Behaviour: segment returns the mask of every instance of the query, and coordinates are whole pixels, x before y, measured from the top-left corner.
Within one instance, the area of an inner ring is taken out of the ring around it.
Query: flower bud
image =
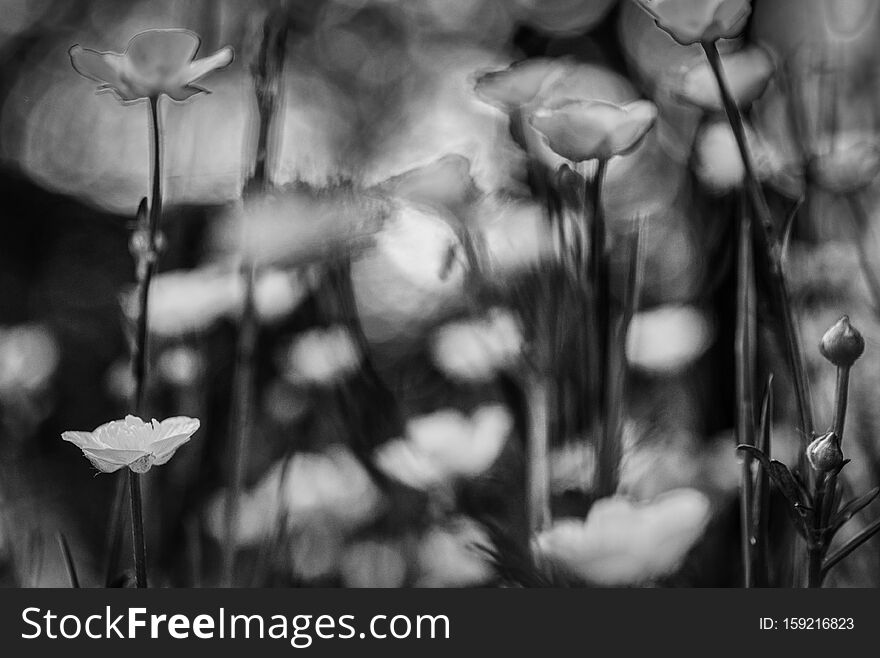
[[[839,470],[843,465],[843,456],[838,435],[832,431],[813,440],[807,448],[807,457],[813,469],[820,473],[830,472]]]
[[[850,323],[848,316],[845,315],[827,331],[822,338],[819,347],[820,351],[825,358],[838,367],[850,367],[864,353],[865,343],[863,337]]]

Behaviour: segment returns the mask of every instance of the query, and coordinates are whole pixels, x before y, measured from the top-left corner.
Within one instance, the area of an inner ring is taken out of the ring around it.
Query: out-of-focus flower
[[[376,451],[376,464],[387,474],[415,488],[424,489],[442,485],[457,477],[474,477],[484,472],[494,463],[501,451],[513,427],[513,420],[505,408],[499,405],[484,405],[475,411],[470,418],[455,410],[444,410],[409,420],[406,425],[406,438],[389,441]]]
[[[744,173],[743,162],[733,133],[727,121],[711,121],[701,129],[697,136],[696,143],[695,172],[700,181],[709,189],[717,193],[725,193],[737,188],[742,184]],[[758,178],[771,184],[790,196],[796,196],[803,184],[794,162],[788,161],[775,146],[760,136],[750,127],[746,125],[746,137],[755,166],[755,172]]]
[[[111,364],[104,373],[104,385],[106,393],[118,402],[127,402],[134,393],[136,384],[131,368],[131,364],[128,359],[118,359]]]
[[[595,468],[595,450],[593,446],[583,441],[574,441],[551,451],[549,457],[549,473],[551,494],[561,494],[570,491],[589,492],[593,485],[593,479]]]
[[[406,171],[394,176],[379,184],[380,188],[387,191],[393,195],[413,202],[445,207],[454,212],[459,211],[466,204],[476,199],[479,192],[470,173],[471,164],[469,159],[459,154],[449,154],[424,165]]]
[[[718,39],[735,37],[744,27],[751,10],[751,0],[637,0],[638,4],[653,16],[658,26],[684,46],[700,42],[713,42]]]
[[[710,505],[707,496],[694,489],[678,489],[664,494],[649,502],[640,504],[623,497],[606,498],[595,502],[584,521],[570,519],[557,522],[551,529],[541,534],[536,541],[538,552],[547,559],[591,583],[603,586],[623,586],[643,583],[671,573],[678,569],[687,553],[702,535],[709,518]]]
[[[868,187],[877,177],[880,172],[880,140],[875,134],[856,131],[851,131],[835,135],[817,149],[810,162],[811,175],[819,186],[833,193],[840,194],[849,194]]]
[[[177,101],[183,101],[206,90],[193,84],[210,73],[229,65],[233,58],[233,50],[228,46],[205,58],[193,59],[200,45],[200,38],[193,32],[182,29],[155,29],[142,32],[132,37],[123,53],[99,52],[76,45],[70,49],[69,54],[73,66],[82,76],[101,83],[98,91],[111,90],[123,103],[148,98],[157,99],[162,93]]]
[[[360,366],[362,357],[361,352],[349,329],[340,325],[307,331],[294,339],[284,357],[284,377],[293,383],[324,385],[339,381],[357,370]]]
[[[255,487],[240,497],[235,533],[239,544],[253,545],[277,530],[279,522],[292,532],[302,533],[316,526],[332,526],[343,534],[360,527],[374,518],[381,511],[382,501],[381,493],[362,466],[348,450],[334,446],[322,453],[297,453],[291,459],[277,463],[263,477]],[[221,492],[207,508],[207,530],[218,540],[223,537],[223,518],[225,506],[225,493]]]
[[[181,388],[193,385],[198,379],[204,368],[204,360],[199,352],[191,347],[184,345],[177,345],[164,350],[160,355],[157,362],[157,371],[164,380],[170,384]]]
[[[10,395],[31,394],[40,392],[46,388],[58,364],[59,352],[56,342],[51,333],[46,328],[36,325],[18,325],[5,327],[0,326],[0,398]]]
[[[150,331],[160,336],[174,336],[206,330],[224,317],[236,317],[243,307],[245,292],[244,282],[239,272],[233,269],[211,266],[185,270],[177,270],[160,273],[154,277],[151,288],[148,322]],[[254,284],[254,301],[258,317],[264,322],[272,322],[292,312],[304,298],[308,290],[303,276],[269,268],[259,273]],[[137,307],[136,293],[132,292],[123,299],[123,309],[129,317],[134,317]]]
[[[491,308],[484,317],[446,324],[436,332],[432,342],[432,352],[435,363],[450,377],[465,381],[487,381],[500,371],[515,365],[522,353],[523,339],[519,322],[509,311],[499,308]]]
[[[320,193],[299,189],[294,189],[253,200],[232,212],[214,226],[211,238],[212,248],[222,256],[240,256],[247,262],[260,266],[301,266],[356,251],[371,243],[386,218],[393,210],[392,203],[378,191],[367,192],[341,186]]]
[[[633,368],[657,374],[678,372],[685,369],[701,356],[712,343],[714,335],[711,323],[704,313],[694,307],[670,305],[636,313],[633,318],[627,335],[626,352],[628,361]]]
[[[62,434],[63,439],[76,445],[98,470],[109,474],[127,466],[135,473],[146,473],[152,466],[165,464],[181,445],[189,441],[200,425],[199,420],[183,416],[169,418],[160,422],[154,419],[149,424],[136,416],[128,415],[122,420],[112,421],[100,426],[91,432],[67,431]]]
[[[344,586],[356,588],[394,588],[403,586],[406,576],[407,564],[399,546],[395,543],[385,540],[367,540],[355,543],[348,547],[341,559],[340,572]]]
[[[509,113],[529,104],[536,99],[541,91],[569,73],[570,64],[567,60],[552,58],[532,58],[511,64],[508,68],[495,71],[487,71],[477,74],[474,86],[475,91],[479,98]]]
[[[434,527],[424,535],[417,549],[417,565],[418,573],[417,586],[434,588],[445,587],[464,587],[485,584],[494,576],[494,570],[489,554],[492,544],[484,529],[474,521],[466,517],[460,517],[452,520],[443,527]]]
[[[480,264],[483,276],[516,274],[534,267],[554,254],[552,232],[541,205],[530,199],[511,199],[492,195],[485,197],[475,206],[473,217],[475,230],[479,232],[482,250],[485,261]]]
[[[544,135],[550,147],[558,154],[574,162],[595,159],[605,159],[631,151],[650,130],[657,118],[657,107],[649,101],[636,101],[623,105],[599,101],[571,101],[549,108],[543,108],[535,112],[530,119],[532,126]]]
[[[850,367],[861,357],[865,349],[865,342],[860,332],[851,325],[848,315],[844,315],[823,335],[819,348],[823,356],[834,365],[840,367]]]
[[[591,0],[587,2],[580,0],[513,0],[516,6],[514,10],[520,16],[520,20],[537,28],[542,31],[558,36],[570,36],[581,35],[597,25],[606,16],[617,0]]]
[[[776,69],[768,52],[759,46],[750,46],[737,51],[721,55],[726,78],[733,97],[740,107],[748,107],[763,94]],[[724,109],[717,81],[707,61],[702,57],[696,65],[689,69],[682,77],[678,95],[683,100],[708,111],[720,111]]]

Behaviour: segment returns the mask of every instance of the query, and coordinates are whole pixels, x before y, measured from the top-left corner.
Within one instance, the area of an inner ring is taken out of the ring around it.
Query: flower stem
[[[800,427],[807,442],[812,437],[813,429],[811,404],[794,315],[794,311],[782,269],[781,248],[771,213],[756,174],[753,159],[747,142],[743,119],[726,79],[720,55],[714,42],[703,42],[702,46],[717,82],[725,110],[742,159],[745,173],[745,188],[761,226],[764,240],[764,254],[769,272],[770,282],[783,329],[784,344],[794,386]]]
[[[548,427],[550,396],[550,389],[546,380],[541,374],[530,376],[526,383],[527,402],[529,423],[528,436],[527,483],[529,536],[534,537],[549,527],[551,517],[549,489],[548,451]]]
[[[140,475],[128,469],[130,501],[132,524],[132,536],[136,573],[136,583],[138,588],[148,588],[147,580],[146,557],[140,483]]]
[[[736,435],[738,444],[754,445],[754,350],[755,332],[754,281],[752,267],[751,219],[745,204],[741,204],[738,253],[735,346],[736,395]],[[744,572],[744,586],[748,588],[755,585],[754,567],[757,543],[753,534],[755,529],[752,517],[753,505],[753,489],[750,454],[746,453],[742,456],[740,492],[741,550]]]

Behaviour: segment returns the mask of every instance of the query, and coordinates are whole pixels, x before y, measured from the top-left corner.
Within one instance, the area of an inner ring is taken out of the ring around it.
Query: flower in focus
[[[708,349],[714,338],[714,332],[710,322],[704,313],[693,307],[667,305],[635,314],[629,328],[626,344],[626,352],[628,361],[632,367],[650,373],[674,373],[686,369]]]
[[[530,119],[531,125],[543,134],[550,147],[558,154],[574,162],[595,159],[607,159],[613,156],[624,154],[634,149],[655,123],[657,116],[657,108],[652,102],[641,100],[622,105],[601,101],[565,101],[551,108],[543,108],[535,112]]]
[[[497,459],[513,426],[513,420],[505,408],[499,405],[484,405],[475,411],[470,418],[457,411],[448,409],[409,420],[406,425],[406,439],[397,439],[387,442],[376,451],[376,462],[379,468],[387,474],[414,488],[425,489],[442,485],[457,477],[474,477],[486,471]]]
[[[293,383],[328,384],[339,380],[359,369],[361,361],[361,352],[351,332],[345,326],[337,325],[326,328],[310,330],[296,337],[287,351],[284,361],[284,377]]]
[[[488,311],[484,317],[470,320],[449,323],[438,330],[433,338],[432,351],[435,363],[450,377],[464,381],[489,381],[498,372],[515,365],[521,354],[523,347],[523,339],[519,323],[510,312],[500,308],[493,308]]]
[[[721,56],[727,81],[733,97],[740,107],[748,107],[763,94],[775,70],[774,63],[766,50],[757,46],[751,46],[741,50]],[[703,57],[698,63],[687,71],[682,78],[678,95],[681,99],[708,111],[720,111],[724,109],[717,81],[707,61]]]
[[[464,587],[484,584],[494,576],[494,569],[489,554],[492,544],[484,529],[474,521],[466,517],[460,517],[451,520],[445,527],[434,527],[423,536],[417,550],[418,579],[416,584],[420,587]]]
[[[849,194],[863,189],[871,184],[880,172],[880,141],[874,134],[857,131],[852,131],[834,136],[827,145],[820,147],[811,159],[810,166],[812,177],[820,187],[836,194]]]
[[[696,489],[684,488],[668,492],[647,503],[639,504],[619,496],[598,500],[591,508],[585,521],[570,519],[560,521],[536,539],[537,550],[543,557],[591,583],[602,586],[622,586],[640,584],[674,572],[681,564],[687,553],[702,535],[709,518],[710,503],[707,497]]]
[[[638,4],[654,18],[658,26],[666,32],[681,45],[688,45],[701,42],[713,42],[721,38],[733,38],[741,32],[751,11],[751,0],[637,0]]]
[[[844,464],[844,457],[841,449],[840,440],[837,434],[832,431],[813,440],[809,445],[807,449],[807,455],[809,462],[813,469],[820,473],[833,472],[839,471]]]
[[[169,418],[160,422],[154,419],[149,424],[136,416],[128,415],[122,420],[112,421],[100,426],[91,432],[65,431],[61,437],[79,447],[96,468],[105,473],[112,473],[126,466],[136,473],[146,473],[152,466],[165,464],[181,445],[189,441],[200,425],[200,420],[182,416]]]
[[[864,354],[865,342],[860,332],[851,324],[848,316],[844,315],[823,335],[819,347],[821,354],[831,363],[839,367],[850,367]]]
[[[123,102],[131,102],[147,98],[155,99],[164,94],[177,101],[184,101],[196,94],[207,91],[193,83],[209,74],[230,64],[233,59],[233,50],[228,46],[205,58],[193,59],[200,45],[200,38],[193,32],[182,29],[152,29],[140,33],[131,38],[124,53],[100,52],[74,45],[69,51],[71,62],[75,70],[85,77],[100,83],[99,91],[110,90]]]
[[[7,327],[0,326],[0,398],[10,395],[19,395],[23,393],[37,393],[45,389],[57,366],[59,358],[58,346],[51,333],[46,329],[37,325],[20,325]]]

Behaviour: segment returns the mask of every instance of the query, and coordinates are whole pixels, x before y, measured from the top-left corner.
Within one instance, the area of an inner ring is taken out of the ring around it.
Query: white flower
[[[18,325],[6,327],[0,326],[0,398],[9,395],[18,395],[22,393],[37,393],[47,386],[58,364],[59,352],[55,339],[47,329],[37,325]]]
[[[403,586],[406,576],[407,564],[399,546],[389,541],[375,540],[368,540],[355,543],[348,547],[341,559],[340,572],[344,586],[356,588],[394,588]]]
[[[726,79],[733,97],[740,107],[748,107],[763,94],[775,70],[774,64],[768,52],[759,46],[750,46],[738,51],[721,55]],[[684,74],[678,94],[683,100],[709,111],[720,111],[724,109],[717,81],[707,61],[702,57],[698,63]]]
[[[523,339],[519,321],[508,311],[501,308],[491,308],[484,317],[446,324],[436,332],[432,342],[432,352],[435,363],[450,377],[466,381],[489,381],[498,372],[515,365],[521,355],[523,347]]]
[[[99,90],[110,90],[124,103],[146,98],[156,98],[164,94],[177,101],[182,101],[206,90],[193,83],[214,71],[230,64],[233,59],[233,50],[228,46],[205,58],[193,59],[200,45],[200,38],[193,32],[182,29],[152,29],[140,33],[131,38],[124,53],[100,52],[74,45],[69,52],[71,62],[75,70],[85,77],[101,83]]]
[[[588,100],[562,101],[551,107],[537,110],[530,118],[531,125],[543,134],[553,151],[573,162],[595,159],[607,159],[613,156],[625,154],[635,148],[653,126],[657,117],[657,107],[649,101],[640,100],[623,105],[602,101]]]
[[[100,426],[91,432],[65,431],[61,437],[79,447],[96,468],[105,473],[112,473],[126,466],[136,473],[146,473],[152,466],[165,464],[181,445],[189,441],[200,425],[199,420],[183,416],[169,418],[160,422],[154,419],[148,424],[136,416],[128,415],[122,420],[112,421]]]
[[[345,326],[335,325],[330,327],[310,330],[294,338],[284,358],[284,377],[293,383],[329,384],[344,378],[357,370],[360,366],[362,358],[361,351],[350,331]]]
[[[647,503],[639,504],[622,497],[605,498],[594,503],[585,521],[571,519],[560,521],[537,538],[536,545],[541,555],[591,583],[603,586],[623,586],[640,584],[671,573],[678,569],[687,553],[702,535],[709,518],[710,505],[706,496],[695,489],[678,489],[666,493]]]
[[[637,0],[638,4],[653,16],[658,26],[683,45],[688,45],[701,42],[713,42],[720,38],[731,38],[737,36],[744,26],[751,11],[751,0]]]
[[[466,517],[460,517],[450,521],[445,527],[433,527],[423,537],[417,549],[418,580],[416,586],[433,588],[444,587],[465,587],[484,584],[494,576],[494,569],[488,552],[491,548],[491,542],[483,528],[474,521]]]
[[[704,313],[693,307],[668,305],[635,314],[628,331],[626,346],[627,359],[632,367],[651,373],[674,373],[685,369],[701,356],[712,343],[714,336],[712,325]]]
[[[469,419],[459,411],[448,409],[409,420],[406,425],[406,438],[393,440],[381,446],[376,453],[376,465],[389,475],[415,488],[426,489],[444,484],[455,478],[476,476],[487,470],[497,459],[513,427],[513,421],[508,411],[500,405],[484,405],[475,411]]]
[[[880,140],[874,133],[863,131],[850,131],[832,136],[817,148],[810,165],[813,177],[818,185],[825,189],[838,194],[849,194],[869,186],[877,177],[880,172]]]
[[[190,386],[195,383],[204,369],[204,360],[199,352],[191,347],[183,345],[178,345],[162,351],[157,362],[157,371],[164,380],[173,386],[182,387]]]

